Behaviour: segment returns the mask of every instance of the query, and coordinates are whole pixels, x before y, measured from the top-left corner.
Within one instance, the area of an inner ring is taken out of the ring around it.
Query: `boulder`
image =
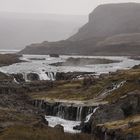
[[[62,125],[58,124],[54,127],[54,128],[59,131],[62,132],[64,132],[64,127]]]
[[[19,73],[17,74],[12,74],[13,78],[14,77],[17,82],[21,83],[25,82],[25,80],[23,76],[23,74]]]
[[[49,54],[50,57],[54,57],[58,58],[59,56],[59,54]]]
[[[31,73],[27,74],[27,79],[31,81],[35,81],[40,80],[39,75],[36,73]]]

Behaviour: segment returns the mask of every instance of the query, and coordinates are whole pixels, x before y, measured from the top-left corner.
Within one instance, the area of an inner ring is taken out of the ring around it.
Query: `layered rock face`
[[[44,113],[48,116],[57,116],[59,117],[67,120],[82,121],[86,119],[86,116],[93,112],[96,107],[97,106],[89,106],[83,105],[85,106],[73,104],[60,102],[50,102],[43,100],[34,100],[33,103],[34,106],[39,108],[41,111],[46,112]]]
[[[102,5],[96,8],[89,16],[89,21],[85,26],[80,29],[78,33],[71,37],[69,40],[75,41],[80,40],[84,40],[89,38],[100,37],[106,37],[113,36],[119,34],[135,33],[139,33],[140,31],[139,24],[140,26],[140,15],[139,17],[140,11],[140,4],[133,4],[127,3],[125,4],[112,4]]]
[[[80,29],[79,32],[72,36],[68,39],[63,41],[53,42],[45,42],[28,46],[23,50],[19,53],[38,54],[51,54],[55,53],[60,54],[72,54],[93,55],[140,55],[140,46],[139,48],[140,41],[139,43],[140,37],[140,4],[132,3],[126,3],[122,4],[110,4],[102,5],[96,8],[89,16],[89,22]]]
[[[140,112],[140,92],[138,91],[133,91],[122,97],[116,102],[102,106],[99,107],[99,108],[93,115],[87,123],[83,124],[83,127],[81,126],[82,131],[86,131],[88,127],[89,128],[91,128],[88,130],[90,134],[90,132],[100,139],[105,139],[110,140],[114,139],[119,140],[123,139],[128,140],[130,139],[139,140],[139,138],[136,133],[131,132],[134,128],[139,126],[140,120],[139,114]]]

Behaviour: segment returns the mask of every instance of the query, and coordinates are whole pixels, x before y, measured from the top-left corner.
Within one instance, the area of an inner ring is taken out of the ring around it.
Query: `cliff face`
[[[105,37],[112,36],[118,34],[131,33],[135,33],[140,32],[140,4],[128,3],[129,4],[125,3],[126,4],[112,4],[102,5],[96,8],[89,16],[89,22],[84,26],[80,29],[78,33],[68,39],[74,41],[81,40],[89,38],[98,37]]]
[[[37,54],[48,54],[52,53],[65,54],[70,54],[91,55],[140,55],[140,41],[139,43],[140,37],[140,4],[132,3],[125,3],[123,4],[110,4],[102,5],[96,8],[89,16],[89,22],[80,29],[79,30],[74,36],[72,36],[66,40],[62,41],[54,42],[48,42],[29,46],[20,53]]]

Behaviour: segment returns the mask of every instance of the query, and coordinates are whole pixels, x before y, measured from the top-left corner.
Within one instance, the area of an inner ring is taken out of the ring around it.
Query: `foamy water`
[[[46,72],[54,72],[52,73],[61,72],[75,72],[73,71],[80,72],[94,72],[97,74],[112,72],[113,72],[119,69],[128,69],[136,65],[140,64],[140,61],[138,60],[133,60],[126,57],[115,57],[97,56],[61,56],[58,58],[49,57],[48,55],[23,55],[22,60],[26,60],[28,62],[24,62],[15,64],[9,66],[5,66],[0,68],[0,71],[11,74],[12,73],[25,73],[23,74],[32,73],[30,72],[39,74],[41,80],[48,80],[49,78],[46,74]],[[86,65],[80,66],[51,66],[48,64],[54,63],[67,61],[65,60],[71,57],[78,58],[80,57],[85,58],[102,58],[106,59],[117,60],[122,61],[117,63],[103,64]],[[43,60],[31,60],[35,58],[41,59]]]
[[[64,131],[66,132],[73,133],[79,133],[82,131],[74,130],[73,128],[74,126],[79,125],[80,125],[80,121],[71,121],[62,119],[58,117],[51,116],[47,116],[45,117],[48,122],[49,122],[49,126],[52,127],[54,127],[58,124],[62,125],[64,127]]]

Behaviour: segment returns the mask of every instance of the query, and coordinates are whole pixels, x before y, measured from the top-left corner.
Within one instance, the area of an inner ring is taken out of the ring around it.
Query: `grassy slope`
[[[113,82],[118,83],[122,81],[127,81],[123,86],[116,90],[111,93],[113,94],[108,95],[105,99],[105,100],[110,101],[116,100],[117,99],[129,92],[136,90],[140,90],[140,86],[138,81],[140,76],[140,69],[133,69],[131,70],[120,71],[114,75],[110,75],[110,76],[98,79],[97,79],[90,85],[83,85],[83,80],[71,81],[63,81],[57,82],[56,86],[54,86],[51,90],[47,91],[46,91],[31,93],[32,98],[45,98],[58,99],[77,100],[89,100],[94,98],[99,94],[107,87]]]
[[[93,86],[87,87],[83,86],[83,81],[79,80],[80,81],[72,81],[68,83],[63,82],[63,83],[58,85],[52,89],[51,90],[38,93],[37,91],[37,93],[33,93],[31,94],[33,98],[49,98],[53,99],[53,98],[57,99],[78,100],[86,100],[94,98],[97,92],[98,93],[102,88],[103,85],[104,87],[104,83],[100,81],[97,81],[99,82],[95,85],[91,85]]]

